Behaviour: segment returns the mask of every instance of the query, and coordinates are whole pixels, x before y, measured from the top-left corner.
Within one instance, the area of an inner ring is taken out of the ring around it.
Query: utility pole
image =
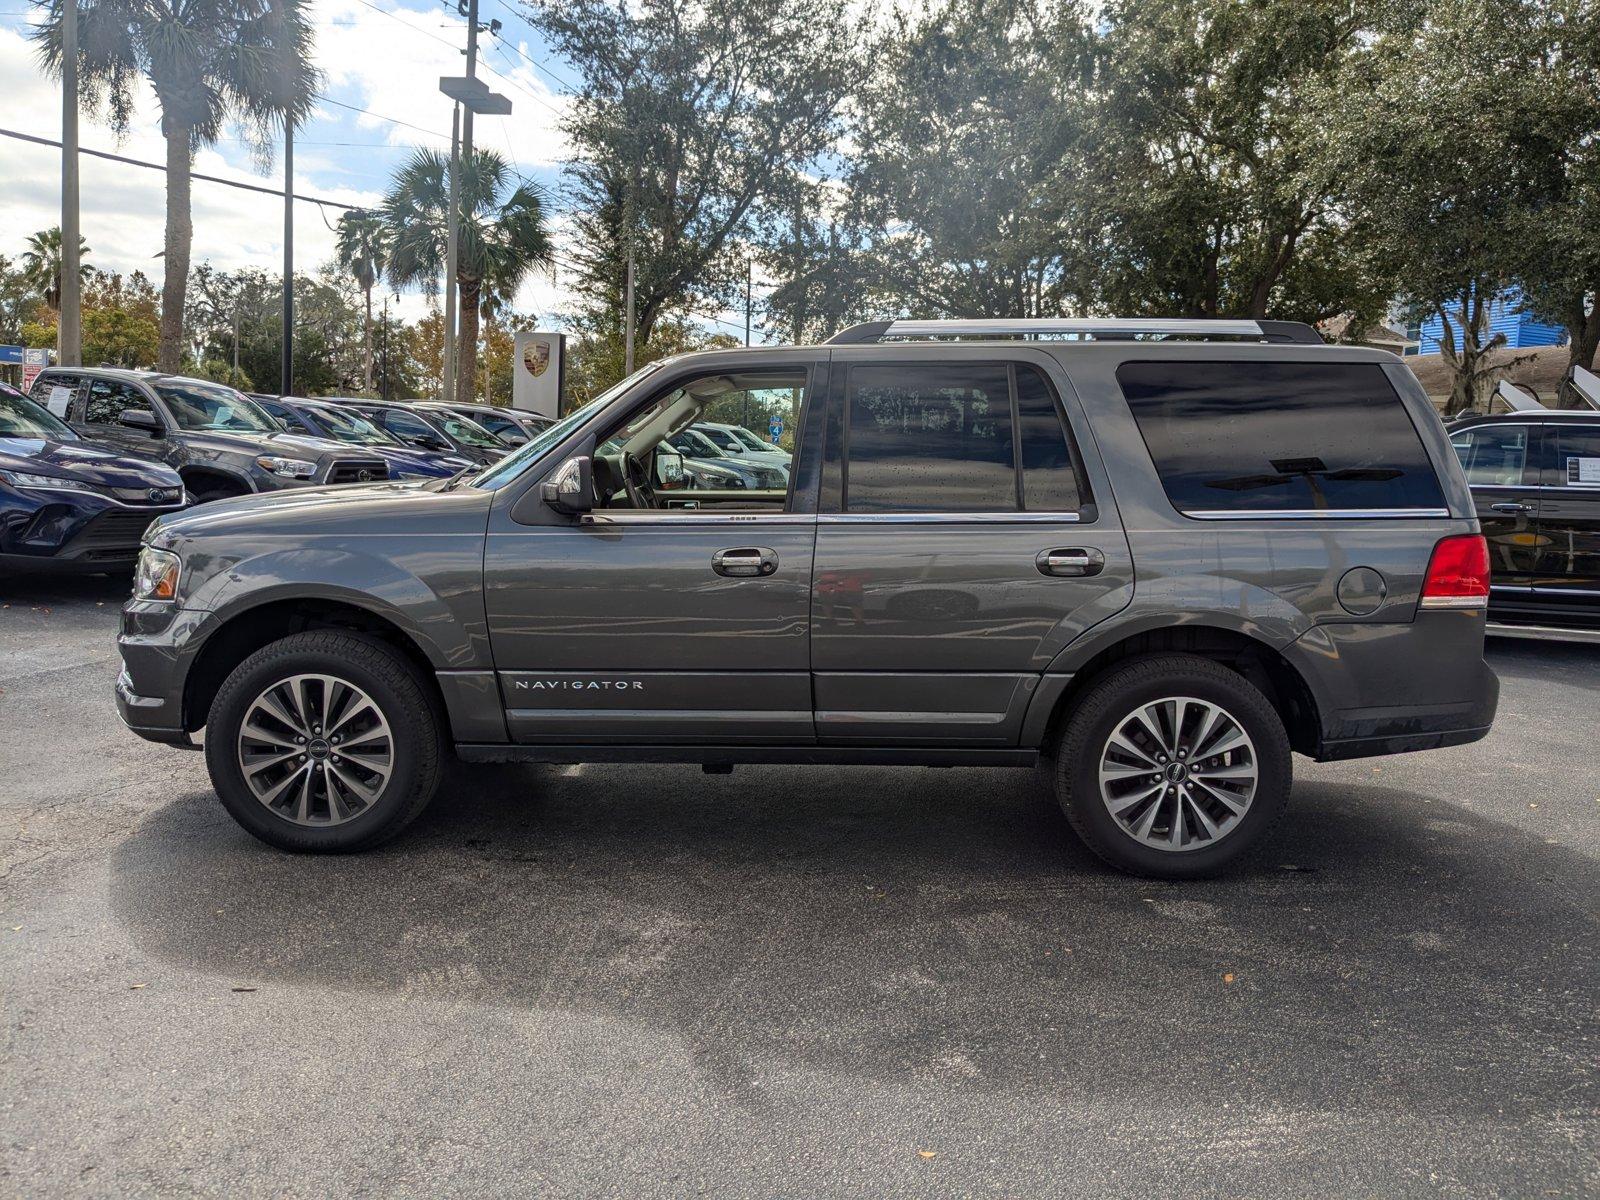
[[[57,356],[59,366],[81,366],[81,312],[78,124],[78,57],[76,0],[64,0],[62,11],[62,160],[61,269]]]
[[[445,278],[445,299],[443,356],[441,380],[441,402],[448,403],[453,402],[456,361],[457,277],[459,222],[458,195],[459,161],[459,133],[462,107],[458,104],[453,107],[451,150],[448,193],[447,248]]]
[[[388,298],[387,293],[383,300],[381,350],[382,374],[380,385],[380,399],[389,400],[389,353],[388,349],[389,341]]]
[[[237,294],[234,301],[233,322],[232,363],[233,374],[237,377],[239,369],[240,308]]]
[[[282,319],[282,357],[280,373],[280,396],[293,395],[293,231],[293,167],[294,133],[292,112],[285,108],[284,191],[284,253]]]
[[[751,343],[752,301],[753,279],[753,257],[747,255],[747,273],[745,293],[745,327],[744,344],[748,347]]]
[[[636,284],[636,198],[639,180],[639,165],[637,149],[635,144],[630,182],[625,202],[625,217],[627,244],[626,281],[625,286],[624,377],[632,376],[635,368]],[[628,117],[626,102],[624,100],[624,119]]]

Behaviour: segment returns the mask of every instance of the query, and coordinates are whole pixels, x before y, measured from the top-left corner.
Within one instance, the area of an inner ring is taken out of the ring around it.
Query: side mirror
[[[684,485],[684,460],[682,454],[658,448],[655,456],[656,476],[658,485],[667,489],[677,488]]]
[[[158,418],[151,412],[139,409],[123,409],[119,415],[118,422],[122,426],[139,430],[157,437],[164,435],[164,428]]]
[[[571,515],[577,515],[590,512],[594,506],[593,474],[592,461],[589,456],[577,456],[564,463],[550,480],[542,484],[541,491],[544,502],[555,511]]]

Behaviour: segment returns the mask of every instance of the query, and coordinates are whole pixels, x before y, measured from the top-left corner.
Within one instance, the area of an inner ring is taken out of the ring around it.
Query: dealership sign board
[[[514,334],[514,379],[512,407],[553,419],[559,416],[564,384],[564,334],[550,332],[525,331]]]
[[[43,348],[25,348],[21,346],[3,345],[0,349],[0,365],[21,365],[23,369],[22,374],[22,388],[25,392],[30,388],[34,379],[49,362],[50,351]]]

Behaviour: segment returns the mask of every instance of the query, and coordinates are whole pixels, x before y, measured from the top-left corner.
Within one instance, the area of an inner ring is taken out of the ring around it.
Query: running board
[[[929,747],[884,747],[841,745],[780,746],[712,745],[686,746],[644,745],[456,744],[456,754],[464,761],[478,763],[553,763],[557,764],[620,763],[880,765],[915,765],[945,767],[1032,767],[1038,764],[1037,750]]]
[[[1545,640],[1600,644],[1600,629],[1504,624],[1491,622],[1486,627],[1486,636],[1534,640]]]

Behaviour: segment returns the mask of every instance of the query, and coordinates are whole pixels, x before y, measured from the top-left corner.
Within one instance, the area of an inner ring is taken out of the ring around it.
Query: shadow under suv
[[[1325,346],[1309,327],[1271,322],[889,322],[854,328],[817,347],[716,350],[652,364],[479,473],[448,481],[231,501],[155,524],[121,623],[118,709],[139,736],[183,745],[201,727],[211,778],[226,809],[255,836],[288,850],[333,851],[369,847],[397,833],[432,799],[445,753],[476,761],[699,763],[718,774],[741,762],[1045,767],[1072,827],[1100,856],[1129,871],[1174,878],[1213,874],[1258,845],[1287,808],[1293,751],[1322,760],[1430,749],[1484,737],[1495,713],[1498,684],[1482,658],[1489,563],[1467,483],[1432,406],[1401,360],[1378,350]],[[696,484],[665,445],[696,421],[794,430],[793,467],[782,487],[719,489]]]
[[[389,475],[385,459],[333,442],[290,434],[253,399],[223,384],[162,373],[112,368],[48,368],[35,379],[30,395],[85,436],[116,447],[124,454],[160,461],[178,471],[195,502],[315,485],[382,481]]]

